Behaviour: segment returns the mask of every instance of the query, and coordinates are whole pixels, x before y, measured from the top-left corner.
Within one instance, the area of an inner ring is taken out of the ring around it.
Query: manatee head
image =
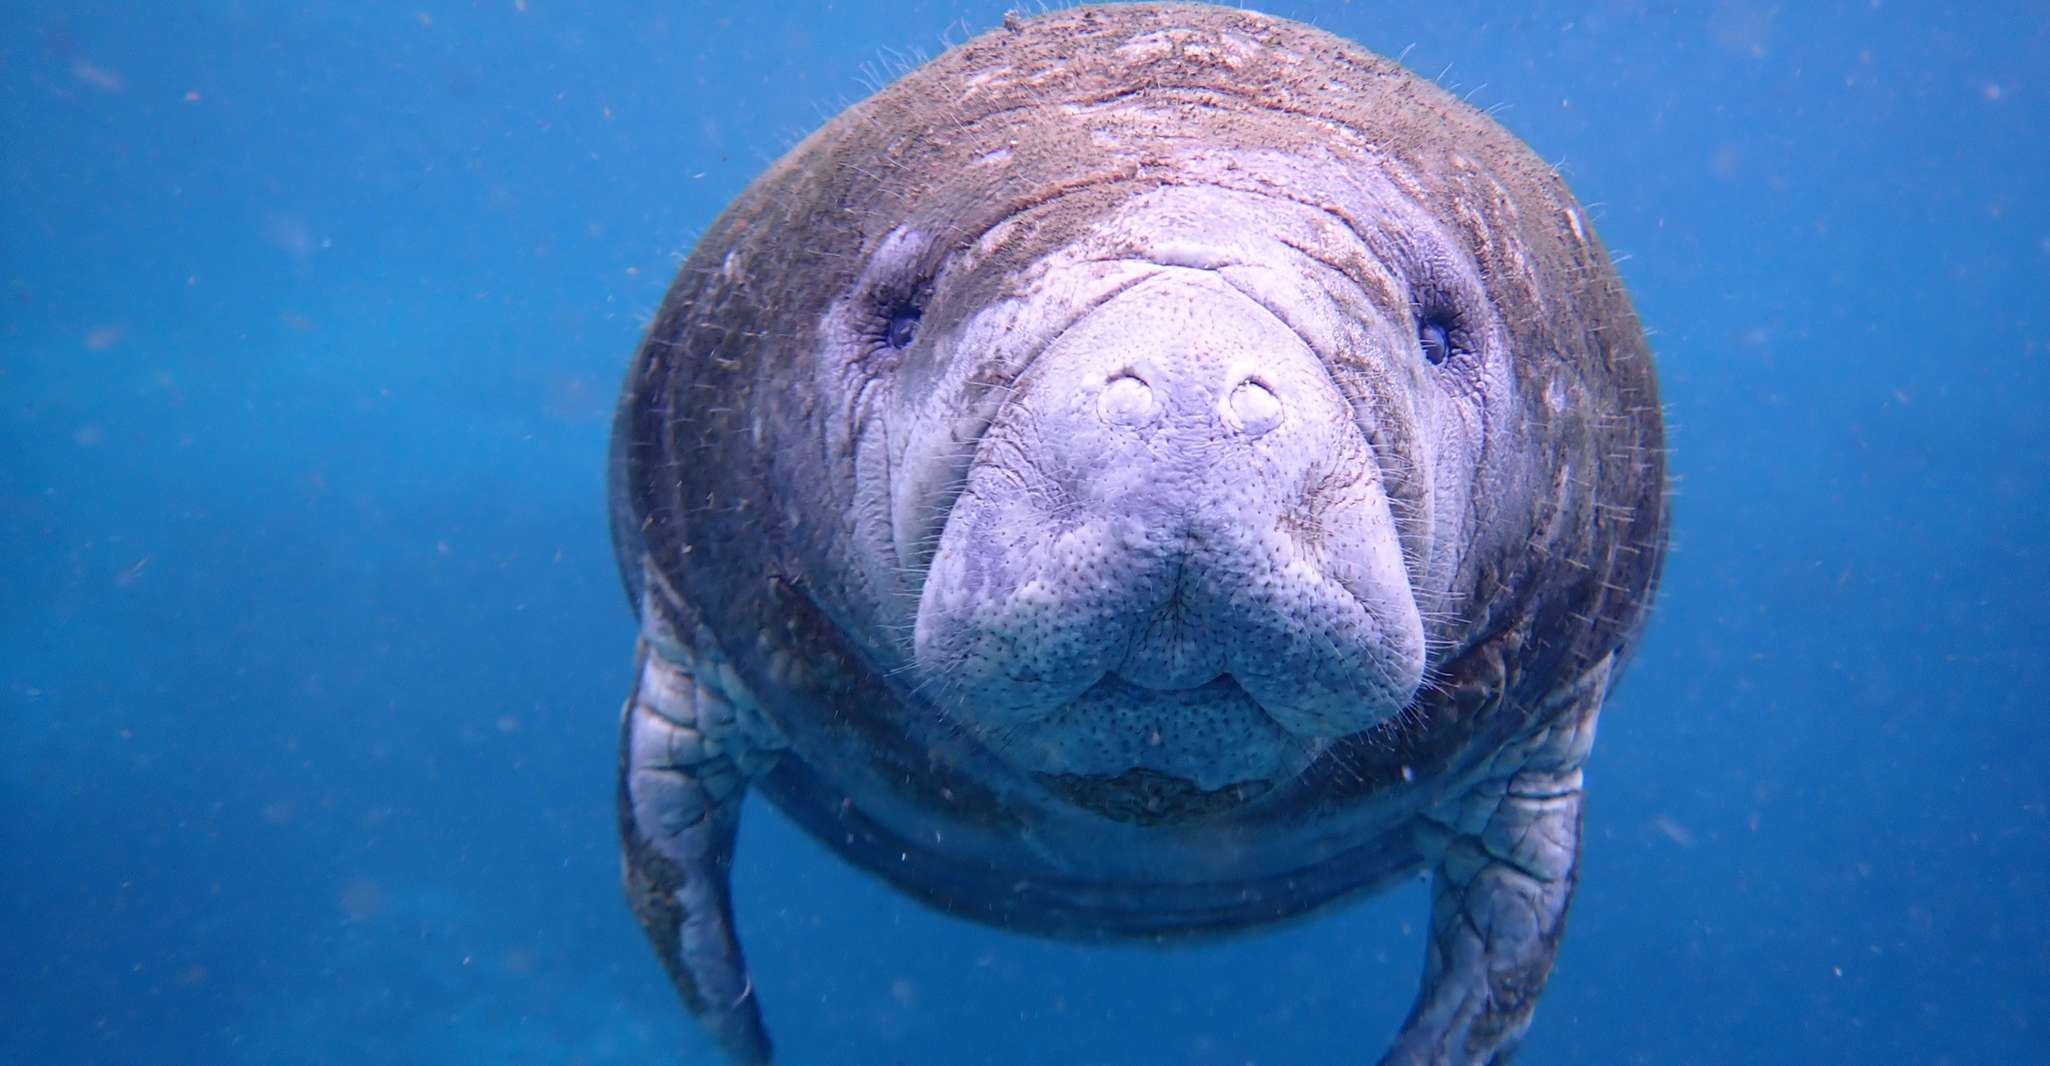
[[[1366,732],[1399,715],[1427,681],[1431,648],[1453,638],[1431,622],[1463,597],[1454,586],[1467,546],[1490,537],[1474,500],[1491,413],[1511,410],[1516,392],[1500,315],[1479,282],[1479,267],[1409,173],[1300,150],[1294,114],[1249,112],[1217,123],[1197,145],[1146,145],[1145,116],[1046,104],[1047,123],[1083,122],[1103,149],[1153,153],[1168,180],[1058,191],[1013,215],[990,219],[931,275],[877,291],[914,293],[874,312],[882,342],[902,359],[890,395],[893,456],[870,510],[901,570],[897,623],[909,636],[906,675],[917,693],[1020,768],[1097,797],[1105,780],[1215,792],[1229,785],[1268,785],[1298,772],[1334,739]],[[871,265],[882,274],[933,237],[900,227],[879,243]]]
[[[1346,741],[1406,728],[1476,730],[1419,712],[1458,657],[1501,628],[1543,610],[1600,612],[1558,591],[1601,584],[1607,572],[1570,572],[1531,551],[1586,548],[1596,499],[1587,472],[1605,452],[1636,465],[1610,485],[1621,500],[1656,499],[1657,445],[1633,415],[1651,395],[1648,357],[1603,254],[1556,175],[1495,123],[1382,58],[1283,23],[1162,6],[1121,22],[1081,9],[1058,34],[992,35],[940,58],[847,112],[795,149],[717,223],[680,279],[653,337],[689,337],[687,363],[651,346],[643,372],[669,375],[661,425],[680,459],[673,513],[696,515],[695,540],[720,544],[677,570],[758,555],[776,586],[798,590],[839,654],[829,672],[873,678],[857,710],[877,737],[950,736],[1085,807],[1113,813],[1135,799],[1195,816],[1284,784]],[[781,615],[744,564],[689,591],[720,632],[770,631]],[[796,684],[740,647],[726,649],[770,704]],[[1620,609],[1591,648],[1632,623]],[[1628,323],[1604,341],[1586,322]]]

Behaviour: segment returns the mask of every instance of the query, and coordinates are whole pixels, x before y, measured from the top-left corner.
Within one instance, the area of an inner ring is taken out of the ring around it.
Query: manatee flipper
[[[626,896],[687,1009],[704,1025],[730,1059],[744,1066],[768,1064],[772,1051],[734,926],[729,877],[746,781],[764,758],[742,727],[729,703],[697,680],[679,660],[687,659],[646,606],[635,688],[623,711],[619,787],[619,811]]]
[[[1613,662],[1606,659],[1567,692],[1552,725],[1500,754],[1495,765],[1522,766],[1509,776],[1491,778],[1427,815],[1423,832],[1444,848],[1432,874],[1432,910],[1425,970],[1418,998],[1381,1066],[1459,1066],[1506,1063],[1526,1031],[1554,961],[1577,876],[1582,820],[1582,771]]]

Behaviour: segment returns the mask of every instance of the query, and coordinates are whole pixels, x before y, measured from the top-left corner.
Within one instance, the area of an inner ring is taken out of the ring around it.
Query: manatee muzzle
[[[1384,481],[1384,468],[1318,356],[1287,323],[1210,270],[1164,266],[1076,321],[1034,361],[986,432],[947,519],[919,596],[913,654],[923,691],[998,752],[1034,772],[1112,778],[1136,771],[1182,779],[1206,789],[1292,774],[1316,741],[1360,732],[1401,711],[1420,684],[1424,660],[1422,626]]]

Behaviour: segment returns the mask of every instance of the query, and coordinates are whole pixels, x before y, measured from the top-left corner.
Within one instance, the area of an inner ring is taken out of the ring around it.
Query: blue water
[[[710,1063],[620,900],[612,809],[615,729],[634,637],[605,539],[602,473],[608,404],[637,333],[692,239],[759,168],[896,63],[999,20],[1002,2],[796,5],[333,3],[61,4],[23,0],[0,17],[0,1061],[83,1063]],[[1661,359],[1678,487],[1675,542],[1655,626],[1606,716],[1590,775],[1589,845],[1569,936],[1520,1063],[2050,1062],[2050,76],[2050,15],[2041,4],[1539,5],[1513,15],[1453,0],[1425,5],[1276,3],[1466,91],[1564,169],[1621,263]],[[841,866],[763,804],[749,807],[737,876],[742,931],[785,1062],[1275,1064],[1370,1061],[1407,1010],[1422,951],[1419,887],[1271,935],[1170,953],[1043,944],[931,915]]]

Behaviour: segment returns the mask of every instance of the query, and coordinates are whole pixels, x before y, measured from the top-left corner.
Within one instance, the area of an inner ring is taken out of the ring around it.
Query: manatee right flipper
[[[636,685],[622,716],[619,808],[626,896],[685,1005],[734,1062],[748,1066],[769,1064],[772,1051],[734,927],[729,875],[747,778],[774,757],[748,736],[730,704],[698,680],[680,660],[687,659],[651,607],[644,606]]]
[[[1497,757],[1518,768],[1510,775],[1486,780],[1426,816],[1424,832],[1443,850],[1432,876],[1432,909],[1425,973],[1415,1004],[1381,1066],[1499,1066],[1507,1062],[1529,1026],[1536,1002],[1551,972],[1577,876],[1582,822],[1582,772],[1613,663],[1604,659],[1565,694],[1567,702],[1549,727]]]

